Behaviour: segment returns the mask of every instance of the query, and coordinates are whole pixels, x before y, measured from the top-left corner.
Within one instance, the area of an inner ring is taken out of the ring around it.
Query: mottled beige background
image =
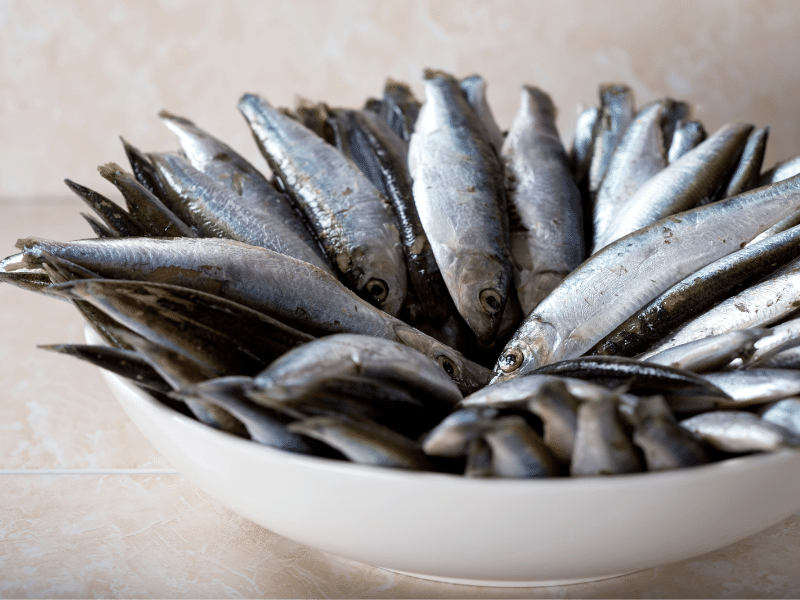
[[[664,94],[692,101],[709,131],[732,119],[772,126],[767,164],[800,154],[800,3],[793,1],[737,1],[677,2],[673,0],[627,1],[534,1],[414,0],[406,2],[311,1],[273,2],[233,1],[143,0],[0,0],[0,196],[53,196],[68,193],[62,182],[64,176],[105,191],[113,189],[94,172],[99,163],[125,160],[117,136],[122,135],[147,151],[174,148],[174,142],[155,116],[161,107],[184,114],[263,165],[235,106],[242,92],[259,91],[277,104],[291,104],[297,94],[339,105],[360,106],[368,96],[379,94],[387,76],[409,81],[419,94],[421,69],[432,65],[463,76],[478,71],[489,80],[489,98],[501,126],[508,126],[516,109],[520,84],[531,83],[548,90],[561,109],[559,125],[566,142],[571,141],[576,105],[596,103],[598,82],[619,81],[631,84],[641,104]]]

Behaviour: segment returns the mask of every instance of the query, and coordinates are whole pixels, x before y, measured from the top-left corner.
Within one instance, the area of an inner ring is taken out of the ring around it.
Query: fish
[[[769,330],[764,328],[747,329],[735,330],[699,339],[695,341],[673,347],[657,354],[648,357],[647,362],[669,366],[698,373],[721,369],[735,359],[749,359],[755,352],[758,341],[769,334]]]
[[[380,107],[379,114],[400,138],[406,142],[410,141],[421,106],[421,102],[415,98],[410,88],[407,84],[390,78],[385,82],[383,98]]]
[[[559,471],[557,463],[542,438],[519,416],[506,416],[494,420],[491,427],[483,433],[482,438],[488,445],[491,453],[489,476],[508,478],[538,478],[555,476]]]
[[[750,135],[744,147],[736,169],[733,173],[724,191],[719,195],[723,198],[734,196],[758,186],[759,176],[766,147],[769,131],[769,127],[754,130]]]
[[[413,193],[419,216],[448,289],[459,312],[475,334],[480,344],[490,346],[494,341],[505,307],[512,275],[507,214],[501,166],[497,155],[485,139],[480,123],[464,97],[457,81],[450,75],[436,71],[426,71],[426,99],[420,111],[409,146],[409,169],[414,180]]]
[[[689,151],[705,140],[707,136],[705,129],[701,122],[696,120],[691,120],[679,124],[676,128],[668,148],[667,155],[667,160],[668,164],[673,163]]]
[[[758,339],[754,344],[753,352],[749,356],[743,357],[742,368],[750,368],[761,366],[777,354],[787,349],[800,345],[800,318],[795,317],[765,330],[765,335]]]
[[[165,194],[166,205],[177,215],[205,237],[221,237],[271,249],[309,263],[326,271],[330,271],[328,263],[319,256],[309,242],[297,234],[295,228],[289,227],[279,213],[273,213],[269,204],[258,195],[239,195],[216,182],[213,178],[194,168],[187,160],[175,155],[154,153],[149,156]]]
[[[514,266],[514,281],[522,311],[526,315],[583,261],[585,253],[582,228],[583,222],[580,193],[571,175],[569,163],[555,124],[555,108],[549,96],[537,88],[524,86],[521,95],[521,105],[502,148],[502,153],[509,210],[514,216],[510,229],[511,249]]]
[[[115,185],[124,197],[131,217],[147,229],[147,235],[159,237],[198,237],[197,233],[168,209],[160,199],[128,173],[115,163],[108,163],[97,168],[101,176]]]
[[[800,372],[789,369],[776,369],[755,368],[742,370],[721,371],[703,374],[702,377],[725,392],[733,400],[729,403],[720,403],[721,407],[740,407],[761,404],[793,396],[800,395]]]
[[[263,206],[262,216],[272,227],[277,221],[289,228],[310,247],[321,253],[321,249],[302,216],[291,204],[289,200],[274,187],[258,169],[232,148],[185,118],[166,111],[161,111],[159,115],[163,122],[177,137],[188,162],[194,167],[237,194],[241,201],[253,205],[259,204]]]
[[[574,178],[580,189],[583,182],[587,184],[588,173],[591,161],[593,140],[595,128],[599,117],[599,107],[593,106],[582,110],[578,114],[576,120],[574,139],[569,153],[570,162]]]
[[[408,269],[410,288],[419,300],[426,317],[434,326],[441,326],[455,309],[421,222],[414,200],[412,179],[408,169],[408,145],[377,115],[368,111],[347,111],[339,109],[333,111],[332,120],[337,124],[332,127],[335,131],[335,141],[338,148],[355,162],[376,187],[392,203]]]
[[[374,424],[330,417],[312,417],[304,420],[291,422],[286,428],[291,432],[301,434],[318,440],[339,451],[349,460],[356,463],[411,470],[432,470],[429,461],[417,443],[397,433],[386,427]]]
[[[775,451],[797,443],[795,437],[783,427],[767,422],[750,412],[730,410],[721,410],[700,414],[680,421],[680,425],[711,446],[725,452],[737,454],[762,451]]]
[[[428,455],[450,457],[459,457],[467,455],[470,450],[470,445],[484,433],[491,425],[492,420],[498,416],[498,410],[492,407],[484,406],[476,406],[462,408],[454,411],[441,420],[435,427],[425,434],[421,442],[423,451]]]
[[[460,80],[459,84],[469,104],[483,127],[489,142],[499,157],[504,141],[504,136],[494,117],[488,103],[486,89],[486,81],[479,75],[475,74],[464,78]]]
[[[596,251],[625,236],[665,217],[709,202],[715,199],[732,172],[753,127],[744,123],[724,126],[707,139],[649,179],[630,197],[617,217],[597,240],[594,247]]]
[[[783,427],[795,436],[800,437],[800,398],[795,397],[793,398],[786,398],[762,407],[759,414],[763,421]]]
[[[641,471],[643,465],[633,445],[625,433],[623,424],[617,413],[617,403],[612,397],[582,403],[578,409],[577,428],[569,474],[574,477],[608,475]]]
[[[492,383],[524,375],[542,365],[583,354],[636,311],[689,274],[736,249],[762,231],[800,206],[800,176],[789,180],[665,218],[615,242],[585,261],[528,315],[501,353],[495,367]]]
[[[666,167],[667,163],[662,125],[666,110],[666,101],[661,101],[642,109],[631,122],[610,158],[606,172],[596,196],[593,214],[594,223],[593,228],[594,247],[592,253],[598,250],[606,232],[626,209],[627,202],[645,182]]]
[[[37,345],[38,348],[79,358],[106,370],[131,380],[141,387],[147,390],[165,393],[173,389],[139,354],[131,350],[100,345],[72,344],[56,344],[52,345]]]
[[[659,396],[644,397],[637,408],[638,423],[632,434],[632,442],[642,450],[648,471],[659,471],[696,466],[709,461],[707,453],[698,439],[688,430],[680,426],[663,398]]]
[[[614,151],[634,117],[635,111],[633,91],[627,86],[619,84],[602,84],[599,89],[600,105],[598,118],[593,138],[592,155],[588,177],[588,186],[590,201],[593,207],[595,198],[604,178]]]
[[[389,340],[354,334],[339,334],[325,337],[298,347],[277,359],[254,378],[254,387],[260,390],[280,394],[282,389],[302,388],[332,377],[355,376],[377,380],[388,385],[395,385],[407,390],[415,397],[421,398],[432,407],[443,406],[447,412],[464,398],[449,376],[418,351]]]
[[[712,308],[685,323],[640,355],[644,358],[684,343],[732,330],[768,326],[790,315],[800,309],[800,256],[768,277],[719,303]]]
[[[340,152],[304,126],[276,110],[265,99],[253,94],[244,94],[237,105],[251,128],[260,149],[275,175],[291,195],[295,205],[301,209],[323,246],[334,269],[346,285],[366,300],[392,316],[398,313],[406,296],[407,280],[399,234],[391,206],[359,169]]]
[[[27,238],[18,242],[26,257],[25,267],[37,267],[46,253],[65,258],[110,279],[133,279],[178,285],[222,296],[277,319],[290,326],[315,336],[344,332],[365,334],[396,341],[420,351],[447,373],[466,394],[487,385],[490,371],[468,360],[458,352],[365,302],[326,272],[307,263],[276,252],[221,238],[177,238],[171,239],[147,238],[97,239],[68,242],[59,242]]]
[[[613,389],[625,386],[628,391],[639,394],[666,393],[670,392],[682,395],[700,395],[726,397],[726,393],[712,384],[705,378],[685,370],[669,366],[624,357],[610,356],[586,356],[561,361],[542,366],[532,372],[532,374],[557,375],[566,377],[584,379]]]
[[[101,194],[65,178],[66,185],[90,206],[100,216],[108,230],[115,237],[139,237],[147,235],[145,227],[115,203]]]
[[[759,178],[759,187],[787,179],[795,175],[800,174],[800,156],[778,162],[768,170],[762,173]]]
[[[591,353],[632,356],[645,352],[649,346],[657,343],[678,327],[731,295],[744,286],[751,285],[800,254],[800,226],[755,244],[747,244],[743,248],[725,256],[696,271],[669,288],[632,315],[606,336],[592,349]]]

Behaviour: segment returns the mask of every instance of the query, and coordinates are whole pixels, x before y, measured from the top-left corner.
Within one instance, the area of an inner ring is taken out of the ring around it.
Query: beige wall
[[[336,105],[360,106],[367,96],[379,94],[386,76],[410,81],[419,94],[421,69],[431,65],[463,76],[478,71],[489,80],[489,98],[502,127],[508,125],[516,109],[520,84],[530,83],[548,90],[561,110],[559,123],[564,139],[571,140],[576,105],[596,103],[598,82],[619,81],[631,84],[640,103],[665,95],[692,101],[709,131],[732,119],[772,126],[767,163],[800,154],[800,1],[574,1],[570,2],[442,0],[378,1],[252,1],[0,0],[0,197],[65,195],[65,176],[105,192],[111,189],[94,170],[99,163],[125,160],[117,138],[120,134],[147,151],[173,148],[176,144],[155,116],[161,107],[189,117],[263,165],[235,106],[241,92],[259,91],[277,104],[291,104],[296,93]]]

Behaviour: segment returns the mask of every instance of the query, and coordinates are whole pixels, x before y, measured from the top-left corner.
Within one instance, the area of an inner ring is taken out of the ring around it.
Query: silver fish
[[[761,174],[758,185],[762,186],[766,185],[787,179],[795,175],[800,174],[800,156],[794,158],[785,160],[778,163],[768,170]]]
[[[730,197],[744,192],[758,186],[759,177],[769,132],[769,128],[765,127],[752,132],[748,138],[737,166],[720,197]]]
[[[413,192],[420,218],[447,286],[459,312],[476,335],[480,343],[489,346],[494,341],[506,302],[512,273],[509,244],[507,215],[501,168],[497,155],[485,139],[481,125],[463,95],[457,81],[451,75],[429,70],[426,74],[426,99],[419,114],[409,148],[409,167],[414,181]]]
[[[459,83],[469,104],[483,127],[489,142],[499,156],[504,140],[504,136],[493,115],[488,103],[486,92],[486,81],[479,75],[476,74],[462,79]]]
[[[740,453],[762,451],[775,451],[797,442],[792,434],[782,427],[762,420],[756,415],[749,412],[730,410],[721,410],[700,414],[681,421],[680,425],[688,430],[705,442],[722,451],[733,453]]]
[[[509,212],[514,215],[510,229],[515,285],[523,313],[527,315],[544,298],[573,270],[582,262],[584,255],[580,193],[571,175],[568,160],[555,125],[555,108],[549,96],[537,88],[524,86],[521,95],[521,105],[502,148]]]
[[[641,470],[642,465],[633,445],[625,433],[617,412],[617,402],[610,398],[581,403],[578,410],[577,432],[570,467],[570,476],[592,476],[636,472]]]
[[[727,125],[644,183],[626,203],[624,210],[597,241],[594,248],[599,249],[620,238],[665,217],[703,204],[715,198],[720,188],[726,181],[752,129],[751,125]]]
[[[670,348],[706,337],[737,329],[768,326],[795,312],[800,306],[800,257],[758,283],[729,298],[684,324],[667,337],[642,354],[646,358]]]
[[[249,123],[259,147],[275,175],[279,178],[297,206],[301,208],[323,246],[335,270],[348,287],[389,314],[397,315],[406,296],[406,268],[394,215],[391,206],[359,169],[340,152],[301,124],[276,110],[265,99],[247,93],[240,100],[239,109]]]
[[[374,336],[397,341],[420,351],[437,364],[467,393],[484,387],[490,371],[466,359],[458,352],[364,302],[329,274],[305,262],[268,250],[229,240],[213,238],[191,239],[124,238],[119,239],[60,242],[28,239],[18,242],[25,254],[27,267],[37,266],[45,254],[60,256],[111,279],[135,279],[174,284],[217,294],[264,313],[302,331],[315,335],[348,332]]]
[[[800,398],[786,398],[770,404],[764,407],[759,413],[763,421],[784,427],[794,435],[800,437]]]
[[[414,470],[431,470],[429,462],[417,443],[383,426],[368,423],[330,417],[313,417],[291,423],[286,427],[290,432],[302,434],[320,441],[336,449],[351,461],[357,463]]]
[[[462,408],[451,413],[425,435],[422,441],[422,448],[425,453],[434,456],[457,457],[466,455],[472,442],[480,437],[485,431],[491,427],[491,421],[498,416],[498,411],[491,407],[477,407]]]
[[[667,102],[657,102],[641,110],[628,127],[611,157],[604,177],[595,201],[593,217],[594,222],[593,237],[595,246],[592,253],[599,249],[606,231],[625,209],[626,203],[643,184],[667,165],[662,124]]]
[[[318,243],[311,233],[300,214],[293,208],[287,198],[275,189],[259,170],[232,148],[195,125],[192,121],[162,110],[159,115],[170,130],[177,136],[182,150],[191,165],[234,192],[244,201],[263,204],[269,222],[278,221],[290,229],[315,251],[319,250]]]
[[[742,329],[711,336],[676,346],[649,357],[646,361],[700,373],[722,368],[736,358],[748,358],[754,354],[758,341],[770,334],[768,329]]]
[[[329,266],[305,240],[281,218],[271,212],[269,205],[258,196],[250,195],[239,196],[192,166],[185,160],[178,156],[167,154],[150,154],[149,156],[166,194],[169,208],[181,218],[206,237],[218,237],[230,239],[265,248],[288,255],[330,272]]]
[[[449,376],[418,351],[389,340],[354,334],[337,334],[313,341],[288,352],[273,362],[255,378],[254,383],[257,389],[280,393],[281,388],[304,387],[320,379],[353,375],[377,379],[388,384],[397,384],[415,392],[419,397],[453,406],[462,400],[462,395]]]
[[[703,378],[725,391],[733,399],[727,406],[747,406],[769,402],[800,394],[800,372],[788,369],[748,369],[742,370],[722,371],[704,374]]]
[[[633,91],[625,85],[611,84],[600,85],[599,93],[601,102],[599,115],[593,143],[591,163],[589,173],[589,197],[594,198],[598,191],[604,178],[614,151],[634,117],[635,113]]]
[[[594,132],[599,116],[599,107],[590,107],[581,111],[577,116],[575,128],[575,136],[569,154],[571,166],[575,180],[579,185],[587,179],[591,161]]]
[[[642,353],[687,321],[701,314],[715,304],[724,300],[742,286],[751,285],[800,254],[800,228],[794,228],[754,245],[750,244],[715,261],[688,276],[665,291],[635,313],[597,344],[593,350],[596,354],[613,354],[632,356]]]
[[[586,260],[528,316],[506,346],[496,364],[494,381],[501,381],[527,373],[544,364],[581,355],[628,317],[655,297],[690,273],[727,254],[800,206],[800,176],[790,180],[666,218],[616,242]]]
[[[197,236],[196,232],[180,219],[164,205],[162,201],[140,183],[130,174],[114,163],[111,163],[98,167],[100,175],[115,185],[122,193],[132,217],[142,224],[146,226],[150,235],[168,237],[176,237],[180,236],[193,237]]]
[[[667,160],[668,164],[673,163],[690,150],[697,146],[706,139],[707,135],[702,123],[698,121],[688,121],[679,125],[676,129],[671,140],[667,154]]]
[[[533,478],[553,476],[558,473],[558,466],[544,441],[519,415],[497,418],[482,436],[491,450],[491,476],[509,478]]]
[[[637,416],[639,420],[632,437],[633,441],[643,452],[648,471],[657,471],[689,467],[708,462],[708,457],[699,440],[686,429],[679,425],[663,398],[659,396],[643,398],[637,409]]]
[[[754,345],[754,352],[744,360],[742,366],[746,368],[761,366],[777,354],[787,349],[800,345],[800,318],[793,318],[767,330],[767,335],[760,338]]]

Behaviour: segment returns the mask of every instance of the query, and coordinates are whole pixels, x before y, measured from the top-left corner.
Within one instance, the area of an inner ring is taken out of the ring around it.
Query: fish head
[[[426,335],[412,327],[399,322],[393,327],[399,342],[424,354],[441,368],[454,382],[464,395],[468,395],[486,386],[488,382],[490,374],[488,369],[464,357],[461,353],[431,337]]]
[[[544,321],[529,317],[523,324],[504,348],[497,361],[490,384],[504,382],[529,373],[539,367],[560,359],[559,349],[563,346],[561,336],[553,325]]]
[[[396,230],[392,224],[385,229],[394,231],[394,236],[389,232],[384,236],[386,243],[376,247],[361,256],[354,252],[352,259],[355,264],[361,267],[355,271],[358,275],[356,290],[359,296],[389,315],[394,316],[398,314],[405,300],[407,292],[407,270],[399,244],[392,242],[398,239]]]
[[[499,258],[489,254],[477,253],[470,253],[458,258],[456,265],[457,281],[454,300],[460,313],[476,336],[481,345],[490,346],[494,341],[497,334],[507,301],[510,278],[509,270]]]

